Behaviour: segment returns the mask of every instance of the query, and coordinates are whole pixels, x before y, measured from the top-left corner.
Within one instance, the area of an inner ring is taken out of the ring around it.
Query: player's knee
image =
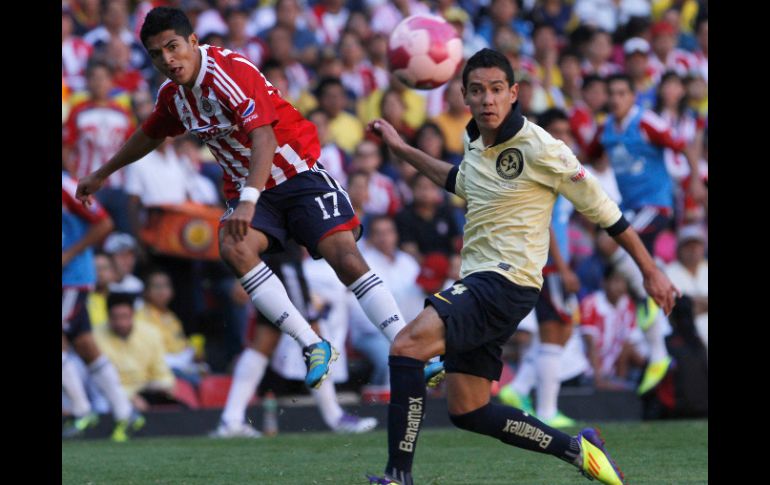
[[[397,335],[391,345],[390,351],[390,355],[410,357],[415,358],[420,358],[417,351],[419,348],[419,342],[415,339],[412,330],[405,326]]]
[[[470,431],[476,431],[487,421],[485,417],[489,403],[484,406],[469,412],[453,414],[451,411],[449,415],[450,420],[456,427]]]
[[[225,262],[232,266],[237,267],[241,265],[248,259],[250,259],[251,253],[247,245],[244,241],[236,241],[229,237],[224,238],[220,244],[220,256]]]

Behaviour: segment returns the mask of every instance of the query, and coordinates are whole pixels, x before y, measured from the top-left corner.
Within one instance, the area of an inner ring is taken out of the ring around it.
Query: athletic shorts
[[[654,244],[659,234],[666,229],[671,227],[673,218],[669,209],[663,207],[647,206],[629,210],[624,212],[624,216],[629,222],[631,226],[639,235],[641,240],[650,254],[654,254]]]
[[[578,309],[578,300],[576,295],[567,293],[563,286],[561,276],[555,272],[544,276],[544,280],[540,295],[535,306],[536,317],[539,325],[548,322],[556,321],[565,324],[572,324],[574,321],[575,314]]]
[[[88,291],[78,288],[62,288],[62,331],[71,342],[80,335],[91,331],[91,325],[90,318],[87,311],[87,301]]]
[[[250,227],[265,233],[270,243],[266,254],[282,252],[287,240],[292,239],[306,247],[314,259],[321,259],[317,246],[320,241],[333,233],[346,230],[358,230],[360,223],[346,193],[340,184],[334,179],[317,163],[312,169],[301,173],[278,185],[261,193]],[[239,199],[234,198],[227,201],[227,209],[220,220],[220,226],[234,211]],[[359,229],[356,239],[362,235]]]
[[[533,308],[538,298],[539,290],[535,288],[516,285],[498,273],[487,271],[472,274],[458,281],[451,287],[427,297],[426,302],[434,307],[445,324],[446,334],[445,368],[447,372],[469,374],[492,380],[499,380],[503,365],[501,358],[502,347],[515,332],[519,323]]]

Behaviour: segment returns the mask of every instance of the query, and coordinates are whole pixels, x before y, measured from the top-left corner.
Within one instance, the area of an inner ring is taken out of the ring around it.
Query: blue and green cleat
[[[598,430],[593,428],[585,428],[579,432],[576,438],[580,446],[582,463],[578,467],[583,475],[591,480],[595,479],[604,484],[611,485],[624,485],[626,482],[623,474],[609,455],[604,446],[604,440],[602,439]]]
[[[437,387],[444,379],[446,374],[443,361],[436,361],[427,363],[424,369],[424,376],[426,383],[427,387],[433,388]]]
[[[383,475],[383,477],[367,474],[366,475],[369,485],[401,485],[400,482]]]
[[[535,415],[534,407],[533,406],[531,396],[522,396],[514,390],[511,384],[507,384],[501,388],[498,397],[503,404],[519,409],[531,415]]]
[[[328,341],[322,339],[322,341],[303,348],[303,355],[308,371],[305,379],[305,383],[308,387],[316,389],[319,388],[324,379],[329,375],[331,364],[339,357],[339,353],[334,349]]]
[[[111,440],[115,442],[126,442],[132,434],[137,432],[145,426],[146,420],[144,416],[138,412],[134,411],[128,419],[117,421],[116,425],[111,436]]]

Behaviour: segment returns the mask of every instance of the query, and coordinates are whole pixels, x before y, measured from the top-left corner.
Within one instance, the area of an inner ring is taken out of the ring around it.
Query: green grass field
[[[326,433],[288,434],[256,440],[216,440],[205,438],[138,438],[126,444],[114,444],[108,441],[83,441],[62,443],[62,484],[191,484],[366,484],[364,472],[381,473],[386,459],[386,433],[380,432],[355,436]],[[513,448],[487,437],[453,429],[426,429],[421,432],[414,471],[415,479],[421,485],[540,484],[549,485],[590,483],[572,467],[552,457]],[[632,484],[687,484],[708,482],[708,421],[679,421],[647,423],[609,423],[600,426],[609,450]]]

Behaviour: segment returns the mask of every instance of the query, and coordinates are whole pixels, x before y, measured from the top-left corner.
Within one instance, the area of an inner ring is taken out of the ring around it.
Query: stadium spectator
[[[636,313],[633,301],[628,294],[628,289],[625,276],[610,266],[605,272],[602,289],[591,294],[580,302],[580,328],[585,344],[585,349],[590,363],[594,386],[598,389],[619,390],[629,388],[628,378],[632,377],[631,367],[643,368],[646,360],[636,347],[641,337],[636,322]]]
[[[427,104],[426,97],[405,86],[391,71],[387,85],[379,88],[374,91],[367,97],[358,100],[356,104],[356,110],[358,118],[365,123],[383,115],[382,109],[385,93],[394,91],[400,94],[404,107],[403,120],[411,130],[415,130],[421,126],[427,118]]]
[[[460,245],[461,228],[457,227],[455,220],[452,216],[450,207],[446,202],[439,188],[427,177],[421,174],[415,174],[411,183],[414,198],[413,203],[403,209],[396,217],[396,221],[400,237],[399,246],[402,250],[411,255],[420,263],[428,253],[438,252],[448,256],[455,253]]]
[[[620,26],[625,24],[634,16],[645,17],[649,17],[651,12],[650,2],[646,0],[577,0],[574,4],[574,13],[582,24],[601,29],[607,32],[613,32]]]
[[[562,37],[566,35],[567,31],[574,22],[572,2],[566,2],[563,0],[547,0],[536,3],[530,14],[532,21],[536,24],[545,24],[551,26],[555,31],[558,36]]]
[[[316,38],[313,32],[309,29],[307,20],[303,17],[300,5],[297,0],[277,0],[275,3],[275,22],[274,26],[279,26],[287,30],[291,35],[291,43],[293,50],[293,57],[306,66],[314,63],[318,55],[318,46]],[[264,39],[269,34],[270,28],[259,33],[259,36]]]
[[[141,412],[147,411],[152,403],[164,403],[175,402],[171,394],[175,384],[175,379],[164,358],[163,338],[160,332],[146,323],[135,321],[133,295],[122,293],[110,293],[107,299],[109,318],[108,324],[94,329],[94,336],[99,347],[115,366],[120,377],[121,386],[130,399],[134,407]]]
[[[312,20],[314,21],[316,29],[316,39],[321,45],[328,46],[336,46],[340,38],[340,36],[348,20],[350,13],[343,0],[319,0],[312,8]]]
[[[497,28],[501,26],[509,26],[520,36],[521,42],[521,52],[528,56],[533,55],[534,51],[531,38],[532,32],[532,23],[519,17],[519,3],[515,0],[492,0],[489,4],[488,15],[482,16],[478,26],[477,33],[485,39],[489,45],[493,44],[493,37]]]
[[[92,327],[97,327],[106,324],[108,320],[108,316],[106,300],[110,286],[117,281],[117,273],[112,258],[108,255],[104,253],[98,253],[94,255],[94,265],[96,273],[96,282],[93,290],[89,292],[86,306],[87,308]]]
[[[302,92],[310,88],[311,81],[307,68],[296,59],[291,41],[291,32],[288,28],[281,26],[275,26],[266,34],[266,40],[269,53],[269,59],[282,67],[288,83],[288,89],[285,91],[295,99],[299,99]]]
[[[109,285],[110,292],[126,293],[138,296],[144,291],[144,284],[138,277],[133,274],[137,263],[137,258],[138,246],[135,238],[126,233],[114,232],[107,237],[103,246],[104,252],[110,256],[113,261],[116,273],[116,282]]]
[[[650,56],[650,66],[653,70],[656,78],[660,78],[666,70],[673,70],[682,76],[686,76],[695,66],[696,62],[694,56],[690,53],[676,47],[677,40],[675,28],[669,23],[665,21],[659,21],[653,25],[651,30],[652,36],[651,46],[652,52]]]
[[[63,79],[66,83],[69,89],[73,91],[83,91],[86,87],[86,69],[89,59],[93,52],[93,47],[79,36],[74,34],[75,27],[71,9],[68,7],[62,6],[62,71]]]
[[[267,46],[263,40],[257,37],[251,36],[247,33],[247,25],[249,18],[249,10],[241,6],[227,8],[224,15],[227,28],[227,37],[225,43],[225,47],[233,51],[241,54],[257,66],[261,66],[268,56]]]
[[[409,16],[421,14],[430,14],[430,10],[426,4],[422,2],[414,0],[394,0],[390,2],[367,2],[376,4],[371,10],[371,26],[373,31],[379,33],[390,34],[395,28],[398,23]]]
[[[658,79],[654,69],[649,66],[650,45],[645,39],[638,37],[634,37],[626,41],[623,48],[625,58],[624,62],[625,72],[632,80],[635,88],[637,105],[644,109],[653,109],[655,101],[655,95]]]
[[[446,146],[446,150],[450,153],[456,156],[461,156],[464,149],[462,142],[462,135],[468,122],[470,121],[471,115],[464,101],[462,91],[462,80],[458,78],[454,78],[448,82],[447,87],[444,91],[445,109],[437,116],[431,120],[439,127],[443,136]]]
[[[677,260],[669,264],[665,269],[666,273],[674,284],[681,290],[682,294],[690,297],[693,303],[696,331],[704,344],[708,349],[708,261],[705,257],[706,237],[704,229],[698,225],[688,225],[679,229],[677,236]]]
[[[196,360],[196,353],[185,333],[181,322],[175,313],[169,308],[169,304],[174,297],[174,289],[169,275],[161,270],[149,270],[144,279],[145,289],[143,295],[144,302],[137,310],[135,314],[135,321],[152,326],[161,334],[165,361],[176,377],[188,381],[197,388],[206,366],[201,366]]]
[[[610,33],[604,30],[596,29],[591,32],[586,49],[586,57],[581,66],[583,75],[595,74],[604,77],[620,72],[620,67],[611,62],[612,50],[612,39]]]
[[[570,124],[573,136],[578,147],[581,159],[587,159],[589,146],[595,137],[606,116],[606,109],[608,98],[607,85],[604,79],[596,75],[587,75],[583,80],[580,99],[576,102],[570,114]]]
[[[360,120],[345,110],[347,103],[347,97],[342,82],[337,78],[323,78],[315,90],[315,95],[318,100],[319,108],[329,117],[328,134],[328,140],[336,144],[348,153],[352,153],[364,136],[363,125]]]
[[[195,31],[199,38],[203,38],[212,33],[217,33],[224,36],[228,33],[228,25],[226,21],[226,14],[229,8],[239,8],[240,0],[216,0],[213,2],[206,2],[209,8],[201,11],[197,17],[194,25]]]
[[[377,88],[377,84],[372,67],[366,57],[366,52],[362,44],[362,40],[355,32],[348,30],[342,34],[339,43],[339,51],[343,64],[343,71],[341,78],[344,87],[358,99],[367,96]]]
[[[705,17],[698,20],[696,27],[698,49],[693,53],[696,61],[695,66],[695,71],[708,83],[708,18]]]
[[[351,171],[360,171],[365,173],[369,176],[368,201],[364,207],[365,212],[370,215],[381,215],[385,214],[393,216],[397,213],[401,206],[393,181],[379,171],[382,164],[382,157],[380,148],[372,141],[364,139],[356,148],[350,165]]]
[[[134,122],[130,113],[110,98],[110,92],[113,87],[112,78],[113,70],[107,63],[100,61],[90,61],[86,72],[88,91],[88,99],[73,106],[63,129],[62,142],[66,149],[65,158],[72,157],[74,161],[74,169],[73,176],[78,179],[104,165],[128,138],[134,130]],[[116,173],[107,179],[105,188],[99,194],[97,198],[113,219],[117,228],[124,231],[128,230],[129,224],[126,215],[127,196],[123,188],[125,176],[121,173]]]
[[[425,122],[417,131],[413,136],[413,142],[415,146],[434,157],[451,163],[458,166],[461,161],[463,156],[450,154],[447,149],[445,138],[440,128],[434,122]]]
[[[148,54],[128,27],[130,18],[127,1],[122,0],[106,0],[102,3],[101,14],[102,24],[86,33],[82,38],[93,47],[96,53],[105,50],[111,38],[118,37],[130,48],[130,64],[132,68],[140,71],[146,80],[154,79],[154,73]]]
[[[75,35],[82,36],[88,32],[99,26],[101,19],[100,4],[101,0],[73,0],[69,6],[71,9],[75,27],[74,31]]]
[[[113,84],[116,88],[123,90],[134,96],[139,91],[148,92],[149,88],[148,84],[143,77],[142,73],[131,65],[131,54],[130,47],[119,37],[113,37],[106,43],[105,54],[105,58],[109,60],[114,69],[112,78]]]
[[[316,109],[307,114],[307,119],[315,125],[318,132],[319,141],[321,142],[321,150],[319,160],[325,169],[338,181],[345,187],[348,186],[346,169],[348,164],[347,157],[343,150],[336,144],[329,140],[328,130],[329,118],[325,112],[319,109]]]
[[[581,100],[581,88],[583,84],[583,79],[582,72],[580,68],[580,57],[575,50],[565,49],[560,55],[558,65],[563,81],[561,88],[561,92],[564,98],[565,109],[569,110],[573,108],[577,102]]]

